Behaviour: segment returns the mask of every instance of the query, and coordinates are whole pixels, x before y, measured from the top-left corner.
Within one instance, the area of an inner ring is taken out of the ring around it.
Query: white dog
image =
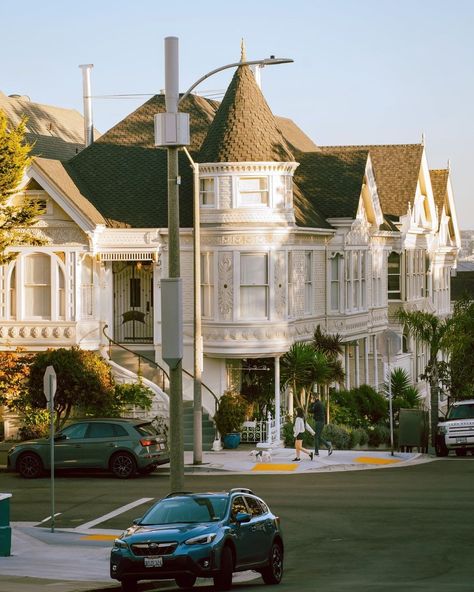
[[[253,450],[248,454],[251,456],[255,458],[257,462],[270,462],[272,458],[271,456],[271,452],[267,450]]]

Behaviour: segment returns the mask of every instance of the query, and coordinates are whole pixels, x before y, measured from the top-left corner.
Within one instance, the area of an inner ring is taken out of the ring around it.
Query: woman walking
[[[295,462],[301,461],[300,456],[301,451],[307,454],[310,458],[312,461],[314,456],[313,452],[309,451],[302,446],[303,442],[304,432],[307,430],[310,434],[314,436],[314,431],[309,424],[307,424],[304,418],[303,410],[301,408],[297,408],[296,413],[296,417],[293,430],[295,438],[295,453],[296,457],[292,460]]]

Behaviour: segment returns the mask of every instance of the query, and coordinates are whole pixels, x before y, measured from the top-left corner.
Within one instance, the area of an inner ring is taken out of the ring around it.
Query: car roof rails
[[[194,492],[186,491],[176,491],[168,494],[164,499],[180,496],[187,495],[192,495],[193,493]]]
[[[229,493],[233,493],[235,492],[251,494],[251,495],[255,495],[253,491],[248,488],[233,488],[229,490]]]

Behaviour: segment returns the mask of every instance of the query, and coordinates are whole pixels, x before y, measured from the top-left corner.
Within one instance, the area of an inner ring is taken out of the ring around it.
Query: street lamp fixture
[[[183,350],[182,339],[183,335],[182,314],[182,280],[180,276],[179,209],[179,186],[181,181],[178,168],[178,150],[190,144],[189,113],[178,113],[178,105],[202,82],[211,76],[226,69],[248,65],[257,65],[264,66],[291,63],[293,59],[269,57],[259,60],[243,61],[231,63],[212,70],[196,81],[183,95],[179,98],[179,70],[178,37],[165,37],[165,98],[166,112],[155,115],[155,145],[167,148],[168,210],[168,278],[161,279],[162,297],[162,358],[170,366],[170,491],[184,490],[184,451],[182,413],[182,362]],[[202,463],[202,423],[201,364],[202,350],[201,339],[200,272],[200,243],[199,190],[199,164],[194,162],[186,149],[187,155],[191,162],[194,173],[194,341],[194,464]]]

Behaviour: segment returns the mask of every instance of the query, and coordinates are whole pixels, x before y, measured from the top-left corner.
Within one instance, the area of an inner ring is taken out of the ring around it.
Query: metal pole
[[[390,352],[391,346],[389,341],[388,346],[388,383],[389,405],[390,432],[391,456],[394,456],[394,442],[393,419],[393,415],[392,394],[391,375]]]
[[[50,412],[50,462],[51,466],[50,473],[51,506],[51,532],[54,533],[55,523],[55,496],[54,465],[55,461],[54,454],[54,404],[53,381],[53,377],[51,374],[48,378],[49,382],[49,386],[50,398],[49,402]]]
[[[194,216],[193,235],[193,260],[194,282],[194,363],[193,396],[193,464],[197,465],[202,464],[202,354],[201,303],[201,263],[200,259],[201,255],[200,242],[200,198],[199,175],[199,165],[194,162],[187,149],[183,149],[190,162],[193,169],[193,212]]]
[[[170,491],[179,491],[184,489],[184,450],[182,416],[182,362],[180,359],[174,368],[170,368]],[[167,149],[168,165],[168,238],[169,269],[168,274],[169,278],[180,278],[179,202],[179,188],[180,180],[178,168],[178,147],[170,145]],[[166,37],[165,42],[165,91],[166,111],[170,113],[177,113],[179,93],[178,86],[179,73],[178,62],[178,37]]]
[[[279,446],[281,438],[281,409],[280,386],[280,357],[275,355],[274,362],[274,379],[275,383],[274,385],[275,407],[275,417],[276,437],[276,441]]]

